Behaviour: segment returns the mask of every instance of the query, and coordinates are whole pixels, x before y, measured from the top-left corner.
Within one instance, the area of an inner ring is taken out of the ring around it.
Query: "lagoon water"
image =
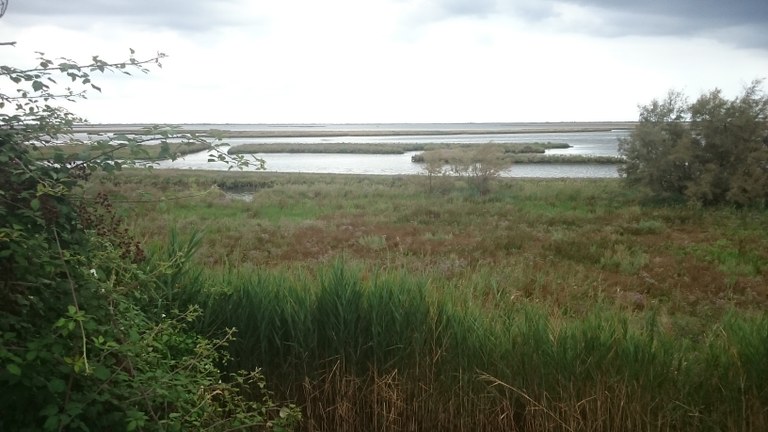
[[[628,136],[629,130],[622,129],[594,132],[523,132],[531,129],[529,124],[400,124],[396,125],[192,125],[196,128],[257,131],[298,131],[305,135],[311,135],[312,131],[322,129],[342,132],[348,134],[361,131],[361,136],[318,136],[234,138],[225,139],[227,143],[233,146],[251,143],[284,143],[310,145],[320,143],[460,143],[471,144],[537,142],[568,143],[571,148],[546,150],[548,154],[613,156],[618,155],[618,139]],[[403,175],[422,173],[422,165],[411,162],[412,152],[400,155],[323,154],[304,153],[300,154],[260,154],[254,155],[265,160],[267,171],[278,172],[358,174]],[[572,177],[593,178],[618,176],[617,165],[577,164],[517,164],[501,175],[512,177]],[[173,162],[163,161],[156,165],[160,168],[227,170],[228,165],[216,162],[207,162],[207,152],[201,152]],[[461,131],[461,134],[409,135],[410,130],[421,132],[428,131]],[[374,130],[397,131],[392,135],[367,136],[365,132]],[[556,126],[549,130],[559,130]]]

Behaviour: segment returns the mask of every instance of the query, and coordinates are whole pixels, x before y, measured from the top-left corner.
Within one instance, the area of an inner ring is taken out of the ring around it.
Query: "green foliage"
[[[167,56],[160,52],[154,57],[144,60],[137,59],[131,49],[129,59],[117,62],[107,62],[94,55],[89,62],[82,64],[68,58],[50,59],[40,52],[35,67],[19,68],[0,64],[0,79],[7,79],[17,87],[15,94],[0,93],[0,119],[0,133],[13,133],[18,141],[30,147],[36,158],[80,169],[114,171],[123,167],[125,158],[130,165],[134,159],[174,159],[188,153],[190,149],[209,149],[209,160],[229,163],[230,169],[254,166],[258,169],[264,167],[264,161],[257,158],[228,154],[222,149],[223,143],[211,143],[220,140],[193,133],[185,133],[172,126],[153,125],[131,133],[101,134],[98,139],[85,141],[75,138],[72,133],[74,125],[86,121],[56,103],[63,101],[73,102],[85,98],[89,90],[102,91],[92,80],[94,74],[109,72],[118,72],[128,75],[136,72],[149,73],[148,65],[162,66],[160,61]]]
[[[654,196],[664,199],[685,199],[706,205],[722,203],[765,206],[768,200],[768,96],[761,90],[761,81],[755,81],[745,88],[742,94],[731,100],[725,99],[720,90],[714,90],[701,96],[692,104],[680,93],[671,91],[663,101],[655,100],[641,108],[639,123],[629,138],[620,142],[619,151],[627,159],[620,171],[629,183],[647,188]]]
[[[67,90],[55,92],[56,80],[65,79],[99,90],[91,81],[91,72],[139,70],[160,59],[107,63],[95,57],[87,67],[66,59],[57,64],[40,56],[40,67],[24,70],[1,66],[0,75],[19,85],[18,96],[0,95],[0,105],[10,105],[16,111],[0,113],[0,346],[0,407],[0,430],[28,431],[49,430],[134,430],[149,431],[278,429],[290,426],[298,414],[291,408],[280,410],[270,400],[258,370],[224,375],[218,368],[228,360],[222,349],[233,339],[231,330],[214,340],[191,331],[190,324],[201,312],[195,305],[179,309],[175,306],[179,280],[195,242],[191,239],[181,254],[148,260],[140,244],[134,242],[104,194],[91,199],[82,193],[81,184],[94,172],[110,172],[122,166],[113,157],[114,148],[137,148],[140,140],[134,137],[110,137],[92,147],[88,156],[72,160],[60,151],[44,162],[32,156],[37,146],[46,146],[70,132],[76,117],[54,103],[84,97],[84,91]],[[167,145],[173,133],[158,127],[152,131]]]
[[[768,371],[765,362],[768,321],[764,314],[732,313],[708,323],[699,341],[673,335],[657,307],[628,314],[598,300],[580,317],[548,309],[536,300],[494,298],[506,307],[487,308],[476,299],[465,304],[459,298],[468,289],[398,271],[375,272],[339,262],[330,265],[288,272],[251,269],[204,271],[202,280],[211,279],[224,290],[206,290],[203,284],[193,292],[207,308],[197,323],[211,333],[235,325],[243,336],[229,345],[238,367],[260,364],[281,393],[304,404],[315,430],[363,430],[374,424],[389,424],[388,430],[410,425],[416,430],[457,430],[459,423],[472,430],[545,430],[743,430],[738,426],[748,421],[760,430],[768,421],[764,407],[768,397],[764,384]],[[329,406],[346,407],[338,410],[322,409]]]

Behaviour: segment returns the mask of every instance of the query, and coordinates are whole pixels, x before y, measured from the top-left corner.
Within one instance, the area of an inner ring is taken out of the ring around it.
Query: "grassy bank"
[[[624,163],[624,159],[618,156],[608,156],[586,155],[544,154],[547,148],[532,148],[528,146],[523,146],[511,149],[500,146],[503,152],[503,158],[510,164],[610,164],[618,165]],[[411,161],[417,163],[424,163],[430,156],[430,152],[435,158],[442,159],[445,165],[451,165],[451,160],[471,160],[474,153],[478,147],[473,148],[469,146],[463,147],[452,147],[431,149],[427,149],[421,153],[412,156]],[[552,148],[567,148],[571,146],[566,145],[565,147],[549,147]]]
[[[149,248],[161,250],[171,226],[178,227],[183,236],[202,229],[205,233],[196,258],[197,270],[172,282],[184,300],[201,303],[207,312],[199,328],[207,332],[235,325],[241,340],[231,346],[233,368],[261,366],[278,396],[302,404],[306,430],[667,430],[760,430],[766,427],[767,323],[768,215],[765,211],[727,208],[713,209],[650,203],[615,180],[498,180],[489,195],[476,197],[459,178],[439,178],[429,194],[426,177],[343,176],[162,171],[151,175],[131,171],[92,185],[108,192]]]
[[[616,156],[577,155],[550,154],[546,155],[540,154],[511,154],[506,157],[514,164],[599,164],[618,165],[624,163],[624,159],[620,157]]]
[[[245,144],[232,147],[228,150],[229,154],[280,153],[328,153],[351,154],[403,154],[407,152],[452,149],[463,149],[476,148],[478,144],[427,143],[389,143],[385,144],[377,143],[306,143],[302,144],[280,143],[264,143],[262,144]],[[506,153],[514,154],[543,153],[548,149],[555,149],[570,148],[569,144],[545,142],[534,142],[530,143],[508,143],[496,144],[504,149]]]
[[[56,153],[59,152],[69,159],[78,160],[83,160],[90,159],[99,154],[108,154],[118,159],[127,159],[158,160],[168,158],[165,156],[161,155],[161,146],[142,144],[130,147],[114,145],[94,145],[81,143],[83,144],[69,144],[38,146],[30,147],[33,157],[40,160],[53,159]],[[170,154],[174,155],[178,157],[211,149],[211,145],[198,142],[192,143],[169,143]]]

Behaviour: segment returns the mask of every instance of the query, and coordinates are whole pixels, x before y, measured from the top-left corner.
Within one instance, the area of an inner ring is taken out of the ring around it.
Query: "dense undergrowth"
[[[173,293],[180,289],[171,283],[190,269],[190,255],[180,250],[170,256],[152,255],[129,233],[106,193],[84,194],[82,188],[93,174],[114,172],[140,155],[171,159],[190,147],[209,148],[213,156],[237,166],[237,162],[206,141],[162,127],[147,127],[156,145],[151,150],[141,145],[148,140],[130,135],[109,135],[92,144],[72,138],[72,125],[83,121],[58,103],[84,98],[89,88],[100,90],[91,80],[93,73],[147,71],[146,64],[157,64],[164,55],[142,60],[135,59],[133,50],[125,61],[111,63],[94,56],[84,65],[63,57],[53,60],[38,52],[32,67],[0,66],[0,78],[6,85],[0,96],[0,312],[0,431],[184,431],[284,430],[292,425],[298,413],[290,407],[273,405],[258,369],[228,373],[222,369],[228,357],[225,347],[233,339],[230,331],[211,339],[194,331],[193,323],[201,314],[198,306],[181,307]],[[65,139],[72,141],[65,147],[54,145]]]
[[[2,130],[0,134],[0,281],[0,408],[0,431],[88,431],[95,430],[182,431],[286,430],[297,416],[291,408],[275,406],[263,388],[264,379],[258,370],[224,372],[228,357],[225,347],[232,339],[232,332],[222,332],[214,339],[195,332],[193,323],[202,313],[196,303],[181,307],[174,293],[180,289],[173,282],[190,270],[189,249],[176,248],[174,255],[148,255],[125,228],[106,194],[83,196],[80,186],[89,174],[89,166],[38,163],[30,154],[21,132]]]
[[[428,194],[424,177],[378,177],[164,172],[151,176],[127,173],[92,185],[121,201],[135,231],[160,252],[168,228],[177,225],[185,236],[203,229],[195,270],[179,280],[178,305],[199,304],[205,312],[195,321],[198,330],[215,336],[234,326],[239,339],[229,345],[233,369],[261,367],[277,398],[302,406],[304,430],[696,430],[761,430],[767,427],[768,317],[766,212],[758,209],[716,208],[648,202],[615,180],[499,180],[491,194],[475,197],[465,184],[446,177]]]

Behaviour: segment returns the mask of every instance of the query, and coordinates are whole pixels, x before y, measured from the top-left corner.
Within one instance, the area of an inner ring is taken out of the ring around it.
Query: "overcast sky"
[[[86,61],[95,53],[106,59],[123,59],[132,47],[141,59],[160,51],[169,55],[161,69],[136,78],[111,75],[95,80],[104,90],[72,108],[92,122],[219,123],[498,122],[636,120],[638,106],[675,88],[694,96],[718,86],[732,97],[753,79],[768,77],[768,0],[250,0],[10,0],[6,15],[0,19],[0,42],[17,41],[17,47],[0,47],[2,65],[34,66],[35,51]]]

